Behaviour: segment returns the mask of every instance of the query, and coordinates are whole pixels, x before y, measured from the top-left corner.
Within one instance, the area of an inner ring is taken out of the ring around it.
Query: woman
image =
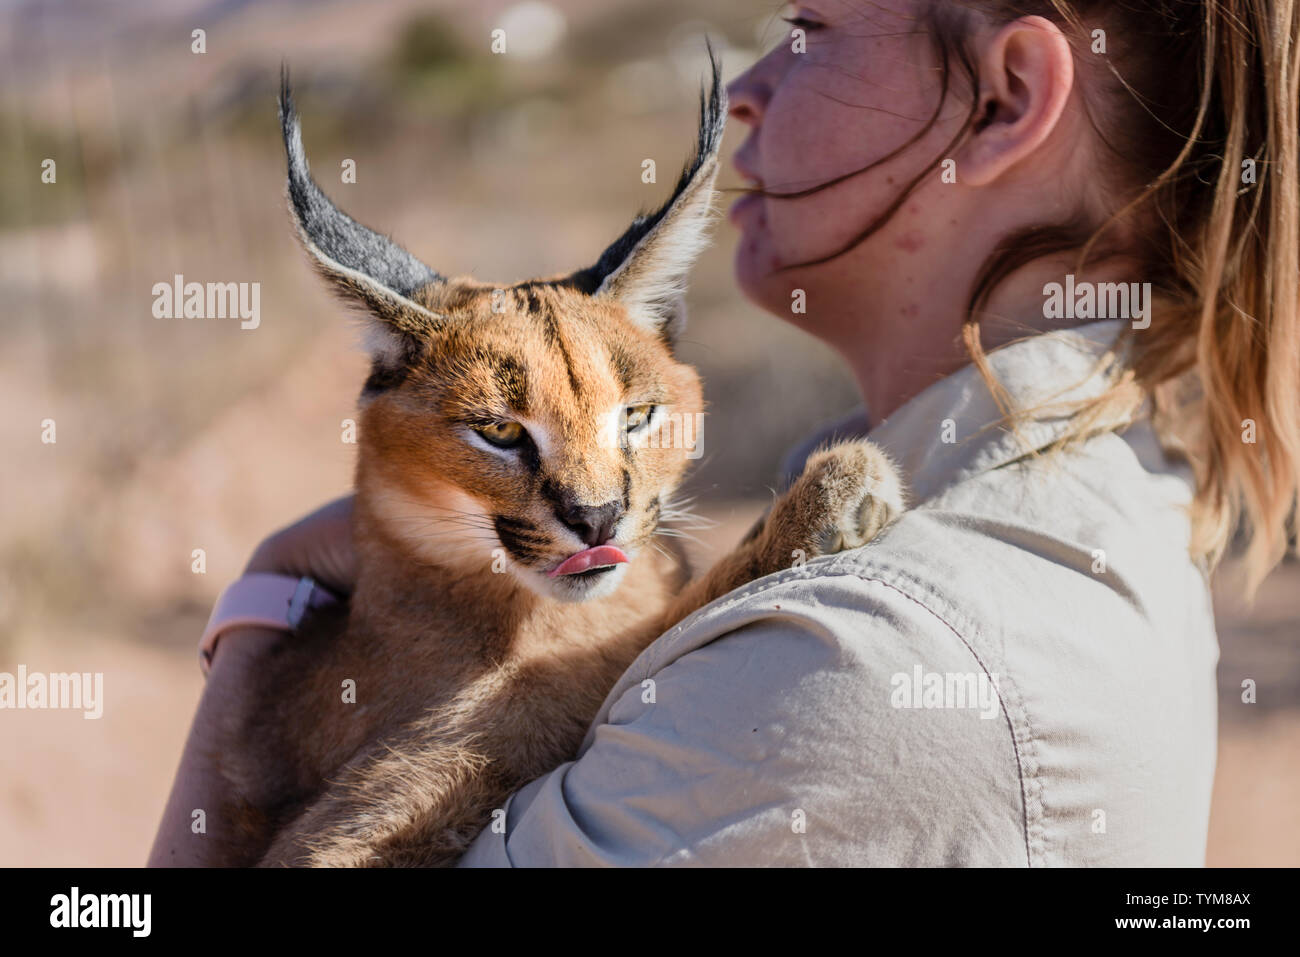
[[[865,407],[810,438],[788,466],[829,436],[867,433],[901,465],[914,505],[876,544],[764,579],[705,609],[654,642],[611,692],[577,759],[522,789],[464,857],[463,865],[639,864],[1194,865],[1203,863],[1216,742],[1215,637],[1206,577],[1244,515],[1251,589],[1280,557],[1297,491],[1297,72],[1298,12],[1288,3],[1245,0],[1174,4],[1041,0],[814,0],[795,9],[790,36],[730,86],[732,117],[752,128],[734,163],[755,188],[731,210],[741,231],[736,277],[749,298],[833,346],[854,371]],[[279,633],[248,630],[217,655],[152,861],[184,863],[190,808],[201,806],[209,772],[199,756],[229,697]],[[266,541],[249,568],[307,575],[346,591],[351,573],[344,500]]]

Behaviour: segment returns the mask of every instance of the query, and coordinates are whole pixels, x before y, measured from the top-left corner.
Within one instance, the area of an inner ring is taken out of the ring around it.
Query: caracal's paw
[[[787,565],[800,556],[808,559],[866,545],[905,510],[905,495],[899,474],[882,450],[867,441],[847,441],[815,453],[806,460],[804,471],[773,507],[762,532],[766,554],[783,554]]]

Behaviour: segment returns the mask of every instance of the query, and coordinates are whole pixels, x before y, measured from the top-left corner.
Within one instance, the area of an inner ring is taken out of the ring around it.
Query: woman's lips
[[[732,204],[728,212],[728,219],[733,225],[740,226],[747,211],[760,207],[762,203],[763,181],[754,168],[751,157],[745,155],[745,150],[749,146],[748,142],[732,156],[732,166],[744,181],[746,187],[755,191],[742,196]]]
[[[554,569],[549,572],[549,577],[577,574],[597,568],[627,562],[628,558],[621,549],[610,545],[602,545],[583,550],[570,556]]]
[[[734,225],[741,228],[744,224],[744,220],[750,211],[757,208],[761,208],[764,197],[759,193],[755,192],[744,195],[735,201],[728,210],[728,220]]]
[[[742,179],[752,186],[762,188],[762,179],[756,170],[757,164],[752,157],[746,152],[750,145],[748,141],[732,156],[732,165]]]

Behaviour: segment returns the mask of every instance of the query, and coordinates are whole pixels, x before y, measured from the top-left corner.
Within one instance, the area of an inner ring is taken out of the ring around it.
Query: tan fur
[[[212,863],[329,866],[452,864],[513,790],[572,758],[608,691],[645,645],[691,612],[755,578],[870,539],[903,507],[901,490],[885,457],[864,443],[849,443],[812,455],[803,475],[736,549],[696,580],[661,533],[692,452],[686,441],[704,406],[696,371],[674,358],[670,343],[682,317],[676,301],[708,224],[725,106],[717,60],[695,150],[671,200],[657,213],[639,217],[591,270],[498,288],[467,278],[447,280],[334,208],[309,177],[286,75],[282,80],[281,118],[289,164],[290,211],[313,264],[345,297],[368,307],[374,373],[363,395],[353,531],[360,571],[350,604],[321,611],[268,655],[242,708],[227,712],[221,734],[238,745],[216,756],[233,798],[216,816]],[[597,538],[624,550],[630,561],[584,577],[548,574]],[[504,422],[522,426],[529,442],[504,453],[481,436]],[[653,406],[661,412],[632,437],[620,426],[620,410]],[[617,517],[613,526],[583,526],[578,510]],[[347,683],[355,687],[355,703],[343,699]]]
[[[554,322],[516,309],[491,312],[492,288],[453,280],[433,307],[458,317],[457,332],[436,339],[416,375],[367,404],[362,415],[355,530],[361,570],[349,613],[321,615],[266,663],[247,714],[231,715],[227,732],[254,747],[224,769],[237,793],[246,833],[228,848],[227,863],[354,866],[451,864],[511,791],[571,757],[607,692],[636,655],[668,626],[717,596],[798,560],[867,541],[902,506],[896,492],[873,496],[890,471],[880,454],[860,442],[821,452],[748,540],[704,577],[687,585],[678,558],[652,548],[658,524],[650,502],[670,496],[688,464],[684,449],[641,449],[630,455],[602,443],[594,421],[604,406],[634,400],[614,373],[607,356],[620,349],[634,389],[650,389],[679,412],[695,413],[703,407],[698,377],[659,341],[608,304],[565,290],[545,289]],[[618,533],[633,559],[615,593],[585,602],[559,602],[520,582],[522,569],[493,573],[493,550],[502,548],[481,515],[529,515],[555,540],[548,557],[558,560],[576,548],[527,484],[505,468],[495,474],[442,416],[500,401],[500,382],[487,356],[513,357],[525,374],[527,417],[551,437],[551,472],[588,501],[600,502],[621,491],[623,468],[631,472],[629,531]],[[356,681],[357,703],[342,703],[344,680]]]

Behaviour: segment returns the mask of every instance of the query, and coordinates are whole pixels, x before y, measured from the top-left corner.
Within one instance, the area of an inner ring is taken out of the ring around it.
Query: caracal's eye
[[[629,406],[624,409],[625,425],[625,432],[630,433],[636,432],[647,425],[656,408],[655,404],[644,404],[633,406]]]
[[[526,431],[520,423],[511,421],[505,421],[477,427],[476,431],[489,443],[500,448],[510,448],[518,446],[526,436]]]

